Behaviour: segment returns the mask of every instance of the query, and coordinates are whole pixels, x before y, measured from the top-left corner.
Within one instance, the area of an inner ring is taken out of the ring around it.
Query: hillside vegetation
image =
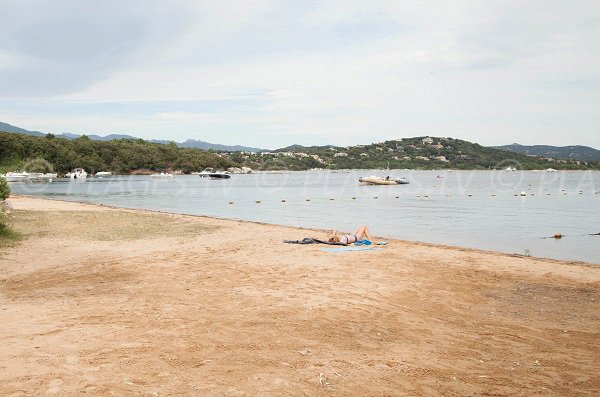
[[[81,167],[92,173],[100,171],[110,171],[117,173],[126,174],[136,170],[145,169],[153,171],[162,171],[181,170],[186,173],[204,169],[205,167],[226,168],[234,165],[229,158],[211,152],[188,148],[180,148],[173,144],[150,143],[141,139],[133,140],[94,141],[84,136],[72,140],[57,138],[50,134],[41,137],[12,133],[0,132],[0,171],[26,170],[32,172],[51,172],[66,173],[77,167]]]
[[[563,146],[563,147],[543,145],[534,145],[528,146],[516,144],[495,147],[523,154],[544,157],[549,157],[559,159],[579,160],[588,161],[600,161],[600,151],[591,147],[578,145],[572,146]]]
[[[457,139],[447,138],[415,137],[364,145],[344,147],[324,146],[304,147],[296,145],[275,151],[252,154],[233,154],[236,161],[244,161],[249,167],[271,169],[285,168],[294,169],[318,168],[341,169],[356,168],[365,169],[389,168],[428,169],[500,169],[510,167],[527,170],[552,168],[557,169],[600,169],[600,163],[575,160],[560,160],[523,155],[509,151],[481,146],[481,145]]]
[[[427,137],[407,138],[366,145],[344,147],[326,146],[304,147],[296,145],[271,152],[218,152],[178,147],[175,143],[165,144],[154,143],[138,139],[120,139],[109,141],[95,141],[83,136],[76,139],[65,139],[47,135],[39,137],[13,133],[0,132],[0,172],[23,170],[31,172],[52,172],[65,173],[77,167],[85,168],[88,172],[109,171],[121,174],[143,171],[180,171],[188,173],[211,167],[218,169],[246,166],[256,170],[303,170],[315,168],[336,169],[368,169],[399,168],[422,169],[494,169],[512,167],[519,169],[600,169],[600,163],[575,160],[559,160],[524,155],[504,150],[485,147],[465,141],[449,138],[433,138]]]

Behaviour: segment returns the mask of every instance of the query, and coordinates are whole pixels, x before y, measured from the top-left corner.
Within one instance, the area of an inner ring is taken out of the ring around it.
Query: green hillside
[[[109,141],[95,141],[83,136],[76,139],[65,139],[47,135],[39,137],[14,133],[0,132],[0,172],[26,170],[32,172],[53,172],[64,173],[78,167],[85,168],[88,172],[109,171],[121,174],[143,171],[180,171],[188,173],[211,167],[218,169],[247,166],[255,170],[305,170],[315,168],[338,169],[377,169],[392,168],[427,169],[502,169],[510,166],[519,169],[600,169],[600,163],[575,160],[546,159],[483,146],[465,141],[449,138],[433,138],[425,137],[407,138],[371,144],[345,147],[325,146],[304,147],[296,145],[271,152],[223,152],[219,153],[192,148],[180,148],[175,143],[165,144],[153,143],[139,139],[120,139]]]
[[[505,150],[486,147],[473,143],[452,138],[416,137],[363,145],[344,147],[322,146],[304,147],[296,145],[273,152],[248,155],[243,159],[237,156],[237,161],[245,161],[246,165],[255,168],[273,169],[284,168],[297,169],[318,168],[341,169],[355,168],[366,169],[388,168],[429,169],[501,169],[509,167],[526,170],[551,168],[558,169],[600,169],[600,163],[574,160],[544,159],[537,156],[529,156]]]
[[[47,172],[51,170],[60,173],[66,173],[77,167],[85,168],[88,172],[109,171],[116,173],[126,174],[136,170],[162,171],[181,170],[186,173],[204,169],[209,166],[222,169],[234,165],[229,158],[211,152],[188,148],[180,148],[174,144],[165,144],[151,143],[140,139],[132,140],[93,141],[84,136],[72,140],[57,138],[50,134],[41,137],[12,133],[0,132],[0,172],[20,170],[26,170],[32,172]]]

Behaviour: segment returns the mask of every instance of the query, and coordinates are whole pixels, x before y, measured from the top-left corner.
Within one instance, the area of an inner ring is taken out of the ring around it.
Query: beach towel
[[[282,241],[285,243],[292,244],[324,244],[331,245],[346,246],[346,244],[339,242],[329,242],[329,241],[312,238],[305,238],[301,240],[286,240]]]
[[[340,253],[341,252],[362,251],[380,250],[383,248],[378,247],[366,246],[362,245],[364,246],[354,246],[334,247],[320,248],[321,251],[328,252]]]

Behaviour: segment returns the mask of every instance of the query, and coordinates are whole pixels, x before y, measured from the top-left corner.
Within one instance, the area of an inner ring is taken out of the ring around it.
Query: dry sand
[[[144,396],[285,396],[289,395],[410,396],[594,396],[600,394],[600,266],[511,256],[503,254],[390,240],[390,245],[379,251],[328,253],[315,246],[286,245],[281,240],[320,235],[317,231],[208,218],[112,209],[99,206],[17,197],[11,199],[16,210],[16,225],[28,238],[0,254],[0,396],[43,395]]]

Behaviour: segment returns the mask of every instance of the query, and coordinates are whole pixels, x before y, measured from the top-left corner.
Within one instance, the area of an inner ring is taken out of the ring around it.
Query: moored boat
[[[107,178],[112,176],[112,172],[108,171],[100,171],[102,172],[97,172],[94,176],[98,178]]]
[[[162,172],[159,174],[152,174],[151,177],[157,179],[170,179],[174,178],[174,175],[170,173],[166,173]]]
[[[30,174],[26,172],[8,172],[4,177],[7,182],[13,182],[26,181]]]
[[[360,177],[359,182],[363,185],[400,185],[407,184],[410,182],[404,178],[395,179],[391,179],[389,176],[385,178],[376,176],[371,176],[366,178]]]
[[[66,174],[65,177],[67,177],[73,180],[85,180],[87,177],[87,172],[82,168],[76,168],[71,172]]]
[[[201,177],[208,177],[211,179],[228,179],[232,176],[230,174],[225,172],[215,171],[212,168],[208,167],[198,174]]]

